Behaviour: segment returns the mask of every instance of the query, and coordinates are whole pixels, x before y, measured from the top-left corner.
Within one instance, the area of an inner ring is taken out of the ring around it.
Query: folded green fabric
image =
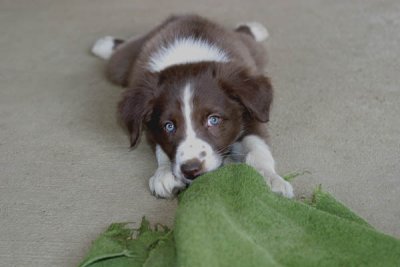
[[[191,267],[202,266],[369,266],[400,266],[400,240],[391,237],[376,231],[363,220],[329,195],[318,189],[315,193],[311,202],[307,204],[278,196],[271,192],[265,184],[264,179],[252,168],[243,164],[232,164],[199,177],[180,197],[173,231],[161,226],[151,229],[149,223],[144,219],[140,228],[136,230],[127,229],[124,224],[114,224],[95,241],[90,252],[80,266],[187,266]]]

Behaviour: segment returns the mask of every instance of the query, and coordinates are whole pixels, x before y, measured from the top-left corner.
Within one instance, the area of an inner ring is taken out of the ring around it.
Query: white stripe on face
[[[184,179],[184,175],[181,170],[181,165],[191,160],[198,160],[202,162],[202,166],[201,173],[207,172],[213,170],[217,168],[221,165],[222,161],[221,156],[217,154],[209,144],[203,140],[197,137],[194,127],[193,128],[194,123],[192,115],[193,109],[193,90],[190,85],[189,82],[183,90],[182,105],[182,110],[184,118],[185,130],[185,136],[182,142],[178,145],[176,153],[175,162],[173,169],[175,176]]]

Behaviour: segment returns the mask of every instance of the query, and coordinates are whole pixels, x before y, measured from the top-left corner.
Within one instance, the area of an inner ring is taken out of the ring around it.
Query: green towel
[[[400,266],[400,241],[394,238],[376,231],[363,220],[333,198],[318,188],[309,204],[280,197],[269,190],[261,176],[252,168],[243,164],[232,164],[200,177],[179,197],[179,205],[176,215],[174,231],[158,225],[153,230],[144,218],[141,227],[136,230],[129,229],[123,224],[114,224],[95,241],[89,253],[80,266],[186,266],[190,267],[203,266],[209,267],[216,266],[349,266]]]

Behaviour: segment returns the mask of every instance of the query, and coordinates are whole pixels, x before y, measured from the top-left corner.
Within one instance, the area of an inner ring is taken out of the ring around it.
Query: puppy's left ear
[[[273,89],[269,79],[263,75],[253,76],[249,75],[246,70],[240,70],[232,72],[227,76],[221,78],[219,81],[221,88],[232,98],[240,102],[254,118],[261,122],[269,122],[269,117],[270,108],[273,98]]]

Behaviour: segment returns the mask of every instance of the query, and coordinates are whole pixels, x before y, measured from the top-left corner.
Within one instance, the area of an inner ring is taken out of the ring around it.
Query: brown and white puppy
[[[260,42],[267,38],[268,32],[261,24],[255,23],[240,24],[235,30],[228,30],[199,16],[191,15],[171,16],[163,23],[145,35],[125,41],[109,37],[105,37],[97,41],[92,49],[93,54],[108,60],[107,74],[110,79],[117,84],[127,88],[119,105],[119,114],[130,135],[131,146],[135,148],[144,127],[149,142],[154,146],[159,167],[149,181],[150,191],[158,197],[170,197],[190,183],[199,175],[216,169],[221,166],[227,156],[243,161],[257,169],[261,173],[272,190],[287,197],[293,197],[293,187],[275,172],[275,164],[267,142],[266,124],[269,120],[269,113],[273,95],[270,80],[264,75],[265,59],[265,51]]]

